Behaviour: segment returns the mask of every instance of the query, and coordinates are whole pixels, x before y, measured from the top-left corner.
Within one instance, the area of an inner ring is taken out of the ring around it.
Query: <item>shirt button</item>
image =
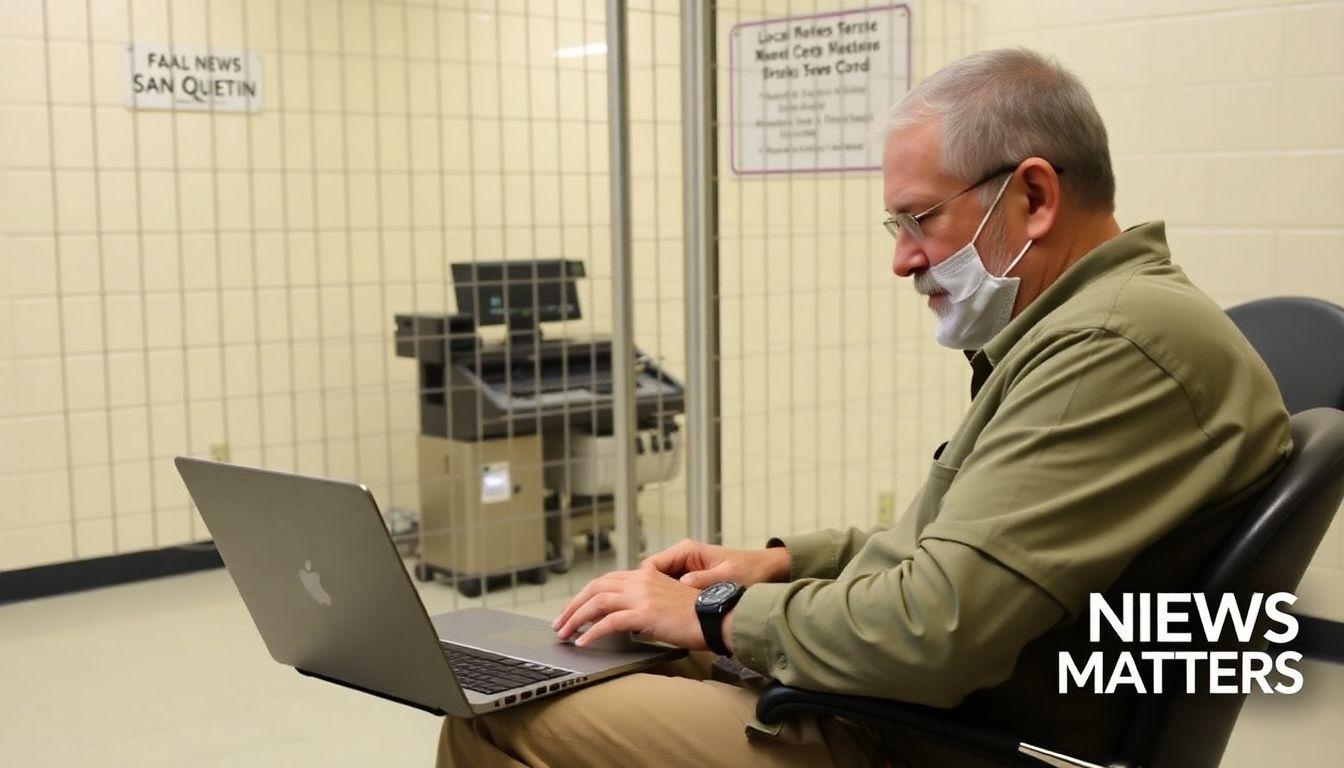
[[[785,657],[781,655],[778,659],[777,663],[777,667],[781,669],[787,668],[787,661]]]

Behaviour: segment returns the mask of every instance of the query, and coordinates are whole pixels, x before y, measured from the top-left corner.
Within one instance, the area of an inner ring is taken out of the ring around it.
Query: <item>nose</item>
[[[929,265],[920,243],[902,232],[894,247],[892,266],[893,273],[899,277],[907,278],[919,271],[927,269]]]

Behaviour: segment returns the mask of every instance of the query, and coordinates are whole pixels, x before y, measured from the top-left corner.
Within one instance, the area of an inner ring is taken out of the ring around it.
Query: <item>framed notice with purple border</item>
[[[911,11],[905,3],[740,23],[729,31],[729,116],[732,171],[741,175],[879,170],[880,147],[869,147],[867,139],[871,124],[909,90],[911,77]]]

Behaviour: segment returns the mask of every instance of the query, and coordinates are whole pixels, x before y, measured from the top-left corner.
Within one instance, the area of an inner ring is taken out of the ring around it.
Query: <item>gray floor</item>
[[[439,723],[433,716],[305,678],[271,662],[224,570],[201,573],[0,607],[0,763],[9,766],[355,766],[431,766]],[[1304,768],[1344,766],[1344,665],[1305,662],[1303,693],[1292,697],[1252,696],[1240,720],[1223,765],[1235,768],[1293,765]],[[494,594],[490,602],[548,618],[560,607],[570,584],[580,583],[601,564],[582,559],[568,577],[539,588],[529,586]],[[421,591],[431,612],[464,604],[448,586],[424,585]]]

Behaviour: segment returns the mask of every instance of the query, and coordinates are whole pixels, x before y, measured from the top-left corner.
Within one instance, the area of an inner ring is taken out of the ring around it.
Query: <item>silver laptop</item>
[[[579,648],[559,640],[546,621],[500,611],[470,608],[429,617],[389,535],[371,492],[363,485],[184,457],[175,463],[272,657],[305,674],[435,713],[467,717],[526,702],[614,676],[650,667],[684,655],[684,651],[639,642],[607,643],[605,648]]]

